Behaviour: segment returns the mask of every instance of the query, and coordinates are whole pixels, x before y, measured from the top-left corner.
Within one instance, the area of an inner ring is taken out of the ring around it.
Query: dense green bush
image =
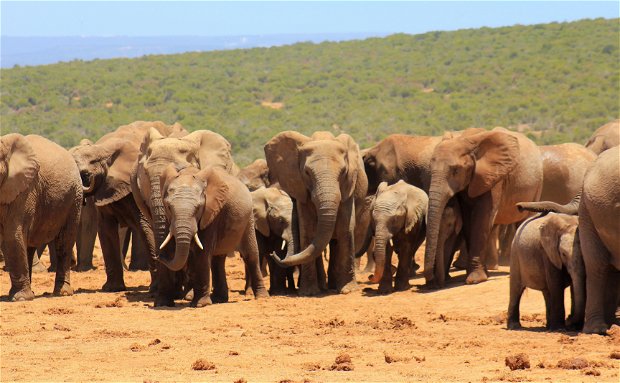
[[[210,129],[221,133],[232,142],[237,162],[243,165],[263,155],[262,146],[273,135],[284,130],[297,130],[306,134],[319,129],[350,133],[364,148],[394,132],[425,135],[474,126],[489,128],[496,126],[518,127],[542,144],[566,141],[584,142],[596,128],[620,115],[620,64],[619,19],[598,19],[566,23],[426,33],[419,35],[396,34],[388,37],[335,43],[303,43],[282,47],[153,56],[131,59],[80,61],[33,67],[19,67],[1,70],[1,132],[38,133],[69,147],[84,137],[95,139],[118,126],[137,120],[179,121],[189,130]]]

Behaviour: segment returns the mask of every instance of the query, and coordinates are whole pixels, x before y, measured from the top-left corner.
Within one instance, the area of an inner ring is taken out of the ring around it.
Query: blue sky
[[[173,2],[20,2],[1,1],[1,33],[5,36],[175,36],[183,35],[212,36],[266,35],[271,34],[364,33],[388,34],[400,32],[413,34],[435,30],[451,30],[486,26],[490,27],[563,21],[602,17],[609,18],[619,17],[619,1],[603,2]]]

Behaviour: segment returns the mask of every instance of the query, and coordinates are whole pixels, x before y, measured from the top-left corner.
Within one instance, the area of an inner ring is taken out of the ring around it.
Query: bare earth
[[[10,285],[8,273],[0,271],[1,308],[0,381],[217,381],[236,382],[439,381],[522,381],[619,382],[620,327],[614,326],[608,336],[544,332],[544,303],[540,292],[527,290],[521,303],[523,331],[506,331],[505,319],[508,297],[508,267],[493,272],[488,283],[464,287],[462,271],[445,290],[429,292],[418,289],[424,278],[412,278],[413,289],[386,296],[375,296],[376,285],[366,284],[367,274],[359,273],[360,290],[348,295],[328,295],[316,298],[274,297],[259,301],[241,294],[244,283],[243,265],[239,258],[227,259],[231,302],[194,310],[180,300],[175,308],[153,308],[152,300],[146,291],[149,280],[148,272],[126,272],[125,279],[130,292],[104,293],[99,291],[105,279],[102,261],[97,255],[98,270],[71,274],[76,294],[71,297],[52,297],[53,273],[33,274],[33,288],[37,296],[33,302],[9,303],[6,298]],[[512,371],[505,365],[505,358],[525,352],[530,368]]]

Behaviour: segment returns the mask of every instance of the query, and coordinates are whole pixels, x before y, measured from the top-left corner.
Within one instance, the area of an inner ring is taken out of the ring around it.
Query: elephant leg
[[[498,242],[500,225],[494,225],[489,236],[488,241],[489,241],[486,248],[486,266],[488,270],[498,270],[499,266],[499,259]]]
[[[224,255],[216,255],[208,257],[211,258],[211,269],[213,281],[213,292],[211,298],[214,303],[227,303],[229,298],[228,293],[228,287],[226,278],[225,263],[227,257]]]
[[[264,285],[262,274],[260,270],[259,259],[259,252],[253,222],[252,222],[247,228],[239,247],[239,251],[244,255],[244,261],[246,262],[249,279],[255,298],[261,298],[268,297],[269,295]]]
[[[389,294],[393,292],[393,278],[391,269],[392,267],[392,257],[394,250],[392,246],[388,243],[386,244],[385,259],[385,269],[381,278],[379,282],[378,291],[379,294]],[[401,266],[399,261],[399,267]]]
[[[507,316],[507,329],[513,330],[521,328],[520,317],[520,301],[525,288],[522,284],[520,266],[518,256],[511,257],[510,272],[510,285],[509,302]]]
[[[141,270],[145,271],[150,270],[150,262],[151,254],[149,250],[149,247],[144,236],[139,233],[140,228],[131,228],[131,258],[129,266],[129,270],[133,271],[137,270]]]
[[[500,251],[499,264],[505,266],[510,264],[511,245],[516,233],[516,230],[520,225],[523,221],[507,225],[503,225],[504,230],[500,234],[499,238],[500,242]]]
[[[2,251],[5,256],[6,265],[9,270],[11,284],[11,288],[9,292],[9,301],[25,301],[34,299],[34,294],[31,289],[27,250],[24,243],[24,235],[19,227],[4,237],[2,244]]]
[[[131,232],[128,227],[121,226],[119,229],[119,237],[120,259],[124,270],[129,270],[129,269],[126,263],[126,257],[129,249],[129,245],[131,240]]]
[[[47,245],[43,245],[36,248],[35,247],[35,251],[33,254],[32,265],[31,263],[30,269],[30,273],[39,273],[48,271],[48,270],[41,261],[42,255]],[[50,259],[51,261],[51,256]]]
[[[154,306],[157,307],[174,307],[175,305],[174,298],[177,296],[178,286],[176,274],[163,265],[159,265],[155,272],[157,284]]]
[[[616,323],[616,318],[615,314],[618,307],[618,300],[620,297],[620,271],[617,270],[610,266],[608,268],[607,286],[606,291],[608,292],[605,296],[604,309],[605,321],[609,327],[610,326]]]
[[[500,199],[492,194],[496,193],[490,192],[479,197],[471,210],[468,233],[469,237],[467,242],[469,246],[470,264],[468,275],[466,279],[466,284],[476,284],[486,281],[488,278],[484,267],[485,263],[486,248],[489,243],[489,239],[497,211],[498,204],[496,201]]]
[[[116,218],[111,215],[101,213],[98,217],[99,224],[98,231],[101,246],[104,260],[107,280],[102,288],[105,292],[125,291],[126,287],[123,278],[123,267],[120,256],[121,252],[119,234],[119,224]]]
[[[73,247],[75,236],[68,233],[66,228],[64,228],[50,245],[54,250],[54,258],[56,258],[56,273],[53,294],[59,296],[64,296],[73,295],[73,289],[70,283],[70,272],[73,255]],[[77,231],[77,222],[75,225],[75,231]],[[52,253],[50,250],[50,256]]]
[[[350,198],[346,203],[342,204],[338,212],[335,231],[337,236],[336,246],[337,252],[334,262],[334,276],[336,280],[336,288],[339,293],[343,294],[347,294],[357,289],[356,270],[354,266],[355,252],[355,245],[354,241],[355,235],[355,220],[354,199]]]
[[[52,240],[48,245],[48,251],[49,255],[50,265],[47,270],[49,272],[56,272],[57,268],[58,257],[57,253],[56,248]]]
[[[207,254],[191,254],[188,261],[192,283],[193,295],[190,305],[192,307],[203,307],[212,304],[211,291],[212,255]],[[219,271],[213,270],[214,275]],[[224,257],[214,257],[217,258],[226,258]]]
[[[157,252],[153,230],[147,218],[143,216],[143,214],[136,208],[139,219],[134,228],[132,237],[137,239],[143,247],[140,250],[147,259],[148,263],[148,269],[150,274],[151,280],[149,288],[149,292],[154,293],[157,291],[158,280],[157,277],[157,269],[162,268],[166,269],[167,268],[155,260]],[[133,252],[132,254],[132,260],[133,258]]]
[[[407,244],[400,249],[402,254],[399,253],[398,256],[399,261],[395,278],[395,291],[403,291],[408,290],[411,286],[409,280],[411,274],[412,264],[412,248]]]
[[[548,259],[547,257],[544,257],[545,273],[546,281],[548,292],[547,297],[545,297],[546,310],[547,314],[547,329],[552,330],[556,330],[563,329],[565,324],[564,290],[563,278],[562,271],[555,268]]]
[[[76,240],[77,256],[77,263],[75,271],[86,271],[94,269],[93,260],[93,252],[97,234],[97,214],[93,199],[89,197],[82,208],[80,220],[78,227],[78,235]]]
[[[609,286],[607,280],[609,276],[609,261],[611,255],[600,239],[586,209],[580,206],[579,213],[579,235],[586,273],[586,298],[585,318],[583,332],[593,334],[605,334],[608,328],[605,316],[605,295],[609,292],[605,289]]]

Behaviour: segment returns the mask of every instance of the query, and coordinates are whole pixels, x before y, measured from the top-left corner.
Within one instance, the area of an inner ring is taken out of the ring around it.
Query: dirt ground
[[[34,301],[14,303],[5,301],[10,285],[8,273],[0,271],[1,304],[0,381],[140,381],[312,382],[367,381],[378,382],[415,381],[518,382],[523,381],[618,382],[620,378],[620,327],[614,326],[606,336],[545,332],[544,302],[540,292],[527,290],[521,303],[523,331],[507,331],[505,323],[509,284],[507,266],[492,274],[488,282],[473,286],[463,286],[463,272],[454,272],[455,279],[445,290],[428,292],[418,288],[423,284],[423,277],[412,278],[412,290],[384,296],[375,296],[376,285],[365,283],[369,274],[359,273],[360,290],[348,295],[327,295],[315,298],[275,297],[257,301],[242,294],[245,277],[240,258],[228,259],[227,267],[231,292],[229,302],[195,310],[180,300],[175,308],[155,308],[146,290],[149,280],[148,272],[127,272],[125,278],[129,292],[103,293],[99,291],[106,278],[99,253],[96,258],[97,270],[71,274],[76,294],[70,297],[52,297],[53,273],[33,274]],[[506,365],[506,358],[525,353],[515,363],[529,368],[512,371]]]

